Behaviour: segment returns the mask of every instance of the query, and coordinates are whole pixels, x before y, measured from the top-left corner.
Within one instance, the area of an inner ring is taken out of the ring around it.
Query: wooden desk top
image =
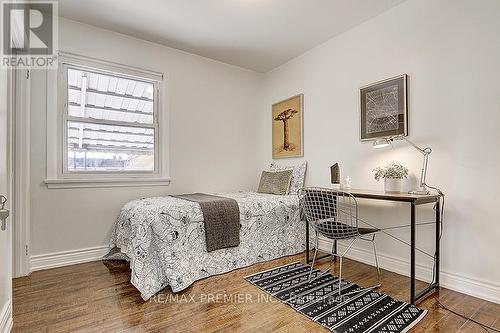
[[[418,205],[421,204],[436,202],[440,199],[441,195],[436,193],[432,193],[428,195],[420,195],[410,194],[405,192],[399,193],[388,193],[383,191],[379,191],[359,189],[342,189],[342,191],[352,194],[355,198],[361,198],[381,200],[389,201],[408,202],[412,202]]]

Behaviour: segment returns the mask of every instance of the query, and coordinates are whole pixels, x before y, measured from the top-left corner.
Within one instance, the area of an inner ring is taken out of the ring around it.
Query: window
[[[85,184],[95,180],[115,179],[144,181],[147,177],[162,177],[166,180],[165,151],[159,144],[165,140],[160,140],[162,127],[160,108],[161,84],[163,79],[161,74],[147,72],[119,65],[77,57],[62,56],[59,64],[58,87],[58,106],[60,117],[48,119],[48,123],[58,119],[60,124],[57,132],[60,137],[58,150],[59,161],[57,177],[48,177],[46,184],[62,183],[69,178],[73,184],[80,178]],[[48,170],[51,164],[48,160]]]
[[[94,69],[84,69],[70,65],[64,65],[66,96],[64,119],[66,133],[64,142],[65,148],[64,171],[69,173],[78,172],[156,172],[156,135],[158,131],[155,82],[105,72]]]

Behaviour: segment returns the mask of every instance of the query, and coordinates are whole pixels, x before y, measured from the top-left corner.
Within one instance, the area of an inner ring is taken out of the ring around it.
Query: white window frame
[[[66,62],[60,62],[59,67],[60,74],[58,82],[61,101],[62,122],[61,126],[63,134],[62,151],[62,155],[63,164],[61,178],[69,178],[80,177],[86,174],[93,177],[120,177],[126,175],[140,175],[145,174],[159,176],[159,139],[158,141],[159,131],[158,115],[159,109],[159,90],[160,81],[154,80],[148,80],[134,76],[124,72],[123,70],[119,73],[101,69],[102,68],[90,68]],[[122,127],[143,128],[154,129],[154,167],[153,171],[146,170],[142,171],[136,171],[126,170],[118,171],[114,170],[106,171],[95,170],[87,171],[77,170],[79,171],[69,171],[68,162],[68,136],[67,123],[71,121],[107,125],[113,125]],[[138,124],[107,120],[87,119],[69,115],[68,100],[68,92],[67,69],[73,69],[100,74],[107,74],[122,78],[153,84],[153,124],[144,123]]]
[[[137,186],[166,185],[170,184],[169,167],[168,114],[166,109],[164,85],[165,85],[163,74],[144,70],[133,67],[68,53],[60,52],[58,58],[59,63],[58,70],[47,70],[47,177],[45,182],[49,188],[100,187]],[[155,130],[154,153],[154,171],[134,171],[130,170],[118,171],[69,171],[67,163],[67,121],[75,121],[109,125],[138,127],[131,123],[118,122],[107,120],[94,120],[89,121],[68,115],[67,90],[67,68],[89,71],[95,71],[130,79],[147,81],[154,84],[154,91],[153,124],[140,124],[140,127],[147,127]]]

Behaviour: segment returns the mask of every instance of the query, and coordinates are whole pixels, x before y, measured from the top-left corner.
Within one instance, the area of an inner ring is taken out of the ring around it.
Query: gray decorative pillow
[[[285,166],[279,165],[273,162],[270,166],[270,170],[273,171],[292,170],[292,177],[288,194],[293,194],[293,195],[297,194],[300,189],[304,186],[307,162],[305,161],[301,163],[296,165]]]
[[[292,175],[292,170],[286,170],[277,172],[267,171],[263,171],[261,177],[259,187],[257,193],[264,193],[280,195],[284,195],[288,194],[288,192]]]

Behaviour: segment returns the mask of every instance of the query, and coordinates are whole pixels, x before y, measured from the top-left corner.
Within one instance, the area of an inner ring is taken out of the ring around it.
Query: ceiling
[[[260,72],[266,72],[279,66],[319,44],[395,6],[405,0],[141,0],[63,0],[58,3],[61,16],[81,22],[111,30],[224,62]]]

